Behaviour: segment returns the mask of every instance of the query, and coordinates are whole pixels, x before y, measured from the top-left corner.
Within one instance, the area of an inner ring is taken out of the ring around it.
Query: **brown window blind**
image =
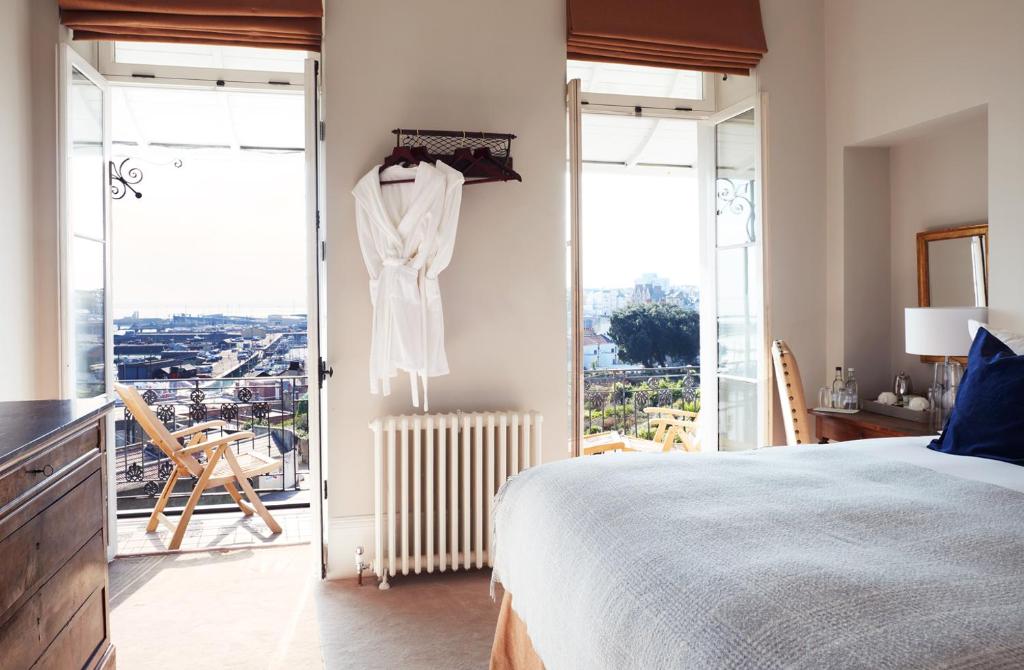
[[[74,39],[162,42],[176,42],[319,51],[322,37],[321,21],[323,14],[322,0],[59,0],[62,23],[74,31]]]
[[[567,50],[569,59],[618,63],[739,74],[748,74],[767,50],[758,0],[567,0]]]

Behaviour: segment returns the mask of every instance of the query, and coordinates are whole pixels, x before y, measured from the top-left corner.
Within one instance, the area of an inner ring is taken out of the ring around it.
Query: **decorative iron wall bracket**
[[[136,199],[141,199],[144,194],[135,187],[145,178],[141,168],[133,166],[126,168],[126,164],[131,158],[124,158],[118,165],[113,161],[109,161],[109,180],[112,199],[119,200],[125,197],[130,191]],[[182,167],[183,161],[179,158],[173,161],[174,167],[178,168]]]
[[[110,160],[109,165],[110,174],[109,177],[111,192],[111,197],[115,200],[121,200],[130,190],[134,195],[134,197],[138,199],[142,198],[142,193],[133,187],[142,181],[144,176],[142,170],[137,167],[130,167],[125,171],[125,165],[131,158],[125,158],[119,165]]]

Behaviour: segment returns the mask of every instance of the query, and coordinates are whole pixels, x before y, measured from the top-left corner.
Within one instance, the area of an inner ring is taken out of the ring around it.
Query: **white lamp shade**
[[[967,356],[972,342],[968,328],[968,321],[972,319],[983,322],[987,321],[987,307],[922,307],[905,309],[905,349],[908,354],[936,356]]]

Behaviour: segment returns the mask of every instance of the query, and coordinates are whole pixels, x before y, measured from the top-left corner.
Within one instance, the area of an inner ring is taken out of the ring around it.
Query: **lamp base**
[[[963,372],[963,368],[959,362],[951,359],[947,356],[944,361],[935,363],[933,375],[933,383],[929,390],[929,402],[931,407],[932,421],[932,427],[938,430],[943,428],[955,404],[957,391]]]

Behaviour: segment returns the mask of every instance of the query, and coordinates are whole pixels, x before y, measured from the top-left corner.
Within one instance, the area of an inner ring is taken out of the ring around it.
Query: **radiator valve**
[[[362,546],[356,546],[354,558],[355,560],[355,566],[357,573],[358,583],[359,587],[363,585],[362,576],[363,571],[369,567],[363,560],[364,550]]]

